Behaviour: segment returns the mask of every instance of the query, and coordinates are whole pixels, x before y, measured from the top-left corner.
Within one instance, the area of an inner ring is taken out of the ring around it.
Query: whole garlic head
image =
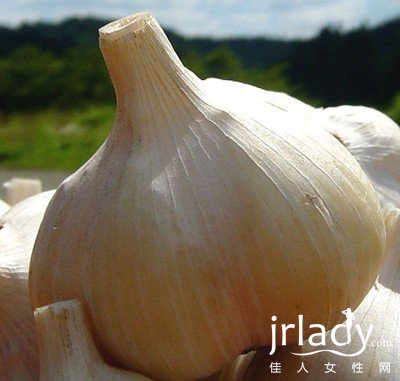
[[[30,290],[33,306],[38,307],[66,299],[81,299],[87,311],[95,341],[102,353],[128,369],[136,370],[160,380],[191,380],[209,375],[247,349],[271,344],[270,318],[275,314],[283,324],[296,322],[299,314],[304,314],[304,325],[319,322],[329,328],[342,320],[341,310],[358,305],[375,280],[385,246],[385,230],[382,211],[376,193],[355,159],[334,137],[323,131],[310,131],[307,120],[291,113],[283,113],[272,106],[261,124],[246,114],[218,105],[204,89],[203,82],[183,66],[155,19],[145,12],[108,24],[100,30],[100,45],[116,91],[117,115],[111,134],[95,155],[60,186],[49,206],[38,235],[31,264]],[[288,343],[298,339],[292,333],[288,331]]]

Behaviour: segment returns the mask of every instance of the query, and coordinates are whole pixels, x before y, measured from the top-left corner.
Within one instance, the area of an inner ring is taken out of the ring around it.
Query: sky
[[[400,0],[249,0],[245,1],[231,0],[94,0],[0,0],[0,24],[14,26],[24,22],[43,20],[48,21],[58,21],[70,16],[97,16],[109,19],[114,19],[145,10],[150,11],[158,20],[163,27],[168,28],[187,36],[231,37],[236,36],[268,36],[290,38],[305,38],[315,35],[324,25],[335,25],[347,30],[364,24],[372,26],[400,16]]]

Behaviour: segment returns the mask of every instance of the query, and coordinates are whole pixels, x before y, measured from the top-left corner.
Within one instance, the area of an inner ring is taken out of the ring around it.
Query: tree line
[[[212,39],[204,38],[186,38],[170,31],[167,34],[184,63],[198,75],[203,78],[211,76],[242,81],[270,90],[283,91],[316,105],[362,104],[384,109],[395,103],[400,103],[400,18],[373,28],[364,26],[348,32],[332,27],[325,27],[316,37],[305,40],[285,40],[261,38]],[[72,109],[95,104],[108,104],[114,102],[113,90],[97,43],[98,29],[108,21],[89,18],[72,18],[56,24],[40,23],[22,25],[15,29],[0,27],[0,112],[5,114],[24,111],[32,111],[53,108]]]

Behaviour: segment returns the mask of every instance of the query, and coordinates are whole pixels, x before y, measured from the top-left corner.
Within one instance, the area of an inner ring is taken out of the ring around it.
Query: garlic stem
[[[101,50],[114,86],[117,100],[117,118],[127,114],[133,118],[129,121],[140,126],[144,118],[142,106],[133,100],[141,99],[141,104],[154,104],[159,97],[154,97],[154,93],[142,91],[152,86],[157,87],[159,92],[166,93],[168,87],[194,96],[200,85],[199,79],[185,68],[156,20],[148,13],[144,12],[129,16],[106,25],[99,30]]]
[[[49,381],[62,380],[69,381],[91,381],[152,381],[146,377],[136,373],[117,369],[105,364],[93,343],[81,304],[78,300],[71,300],[56,303],[36,309],[34,313],[41,359],[40,381]]]

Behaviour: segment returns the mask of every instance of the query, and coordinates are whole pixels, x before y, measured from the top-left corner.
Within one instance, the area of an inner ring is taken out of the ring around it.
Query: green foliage
[[[97,29],[107,21],[91,19],[70,19],[58,24],[41,23],[23,26],[15,30],[0,27],[0,165],[10,167],[51,168],[76,169],[94,153],[109,132],[114,114],[114,92],[97,44]],[[343,104],[364,104],[381,109],[390,105],[386,110],[389,116],[400,123],[400,18],[373,29],[362,28],[346,33],[330,28],[324,28],[316,38],[305,41],[283,41],[258,38],[252,39],[232,39],[220,40],[201,38],[187,39],[171,32],[167,33],[184,64],[201,78],[214,77],[239,81],[274,91],[285,92],[315,106]]]
[[[39,108],[44,104],[48,104],[56,94],[57,89],[54,85],[54,81],[58,78],[62,70],[62,61],[45,52],[41,51],[37,48],[32,46],[26,46],[17,50],[8,57],[0,61],[0,103],[3,111],[17,110],[20,108]]]
[[[111,103],[113,99],[112,87],[99,51],[94,48],[89,49],[75,48],[65,51],[61,57],[45,52],[34,46],[24,46],[14,51],[10,56],[0,60],[0,110],[7,113],[18,110],[41,110],[51,107],[58,107],[63,109],[75,108],[94,103],[100,104]]]
[[[382,106],[386,104],[400,87],[400,44],[400,19],[374,29],[363,27],[346,33],[330,28],[324,28],[317,37],[311,40],[296,44],[290,57],[288,75],[293,82],[302,85],[311,96],[322,99],[325,105],[356,104],[375,106]]]
[[[363,27],[346,33],[330,28],[324,28],[316,38],[304,41],[288,41],[257,38],[250,39],[240,38],[223,40],[202,38],[186,38],[167,32],[174,46],[186,65],[202,78],[215,77],[238,80],[271,90],[284,91],[304,99],[317,99],[321,105],[350,104],[363,104],[380,107],[388,104],[400,87],[400,18],[373,29]],[[78,108],[93,104],[111,104],[115,97],[97,43],[97,30],[106,20],[85,19],[70,19],[57,24],[41,23],[26,25],[14,30],[0,27],[0,112],[43,110],[48,108],[69,109]]]
[[[232,52],[227,46],[223,46],[207,54],[203,63],[207,78],[212,76],[223,79],[232,79],[238,76],[243,70],[242,64],[236,56]]]
[[[386,111],[386,114],[393,119],[396,123],[400,125],[400,90],[393,98],[393,99],[390,106],[389,107]]]
[[[192,50],[186,55],[182,59],[185,65],[202,78],[214,77],[242,82],[256,86],[267,90],[287,93],[315,106],[320,105],[320,101],[307,95],[303,87],[291,83],[287,75],[287,63],[279,63],[264,69],[255,68],[249,69],[245,69],[241,62],[226,45],[209,53],[202,57]]]
[[[55,55],[62,55],[65,51],[74,47],[87,48],[97,47],[98,29],[109,21],[105,20],[88,18],[71,18],[55,24],[42,22],[21,25],[18,29],[11,29],[0,26],[0,57],[7,57],[17,49],[24,45],[32,45],[38,47],[39,49]]]
[[[110,106],[87,107],[80,111],[45,111],[26,114],[14,114],[3,116],[0,120],[0,164],[5,167],[24,168],[46,168],[75,169],[82,165],[98,148],[104,140],[109,132],[114,118],[114,107]]]
[[[279,63],[264,70],[254,69],[243,72],[241,76],[236,80],[246,83],[268,90],[278,92],[284,92],[314,106],[319,106],[321,102],[316,98],[310,97],[302,86],[292,83],[288,77],[287,72],[287,63]]]

